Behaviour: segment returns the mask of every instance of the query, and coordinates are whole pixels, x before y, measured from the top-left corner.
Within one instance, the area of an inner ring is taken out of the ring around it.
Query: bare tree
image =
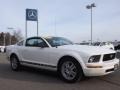
[[[2,31],[0,34],[0,45],[3,45],[4,41],[4,33]]]
[[[9,45],[14,44],[20,40],[24,38],[23,37],[22,35],[21,30],[14,30],[13,34],[11,34],[8,32],[0,32],[0,45],[3,45],[1,46],[6,45],[6,46]]]
[[[17,40],[18,41],[22,39],[23,39],[22,33],[21,30],[14,30],[13,35]]]

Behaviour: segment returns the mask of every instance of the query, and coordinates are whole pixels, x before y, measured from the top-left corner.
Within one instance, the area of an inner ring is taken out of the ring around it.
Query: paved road
[[[120,90],[120,71],[118,71],[112,74],[106,76],[98,77],[94,77],[88,78],[82,81],[77,82],[77,83],[71,84],[63,83],[65,82],[61,81],[55,72],[52,72],[38,69],[34,69],[26,67],[23,67],[19,72],[15,72],[10,69],[10,65],[8,61],[6,59],[4,54],[0,54],[0,90]]]

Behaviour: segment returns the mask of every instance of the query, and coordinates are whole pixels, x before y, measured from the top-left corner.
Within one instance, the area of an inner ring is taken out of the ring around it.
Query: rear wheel
[[[58,71],[60,75],[63,80],[69,83],[73,83],[77,81],[78,79],[82,79],[83,75],[83,73],[82,69],[80,65],[77,61],[72,58],[68,58],[66,59],[61,61],[59,65]]]
[[[10,59],[11,67],[12,70],[17,71],[19,70],[20,66],[19,60],[18,60],[17,56],[13,55],[12,55]]]

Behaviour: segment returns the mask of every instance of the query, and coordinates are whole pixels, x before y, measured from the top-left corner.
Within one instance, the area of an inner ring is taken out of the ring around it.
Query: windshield
[[[71,41],[66,39],[62,37],[52,37],[48,38],[45,38],[49,44],[53,47],[65,45],[70,45],[74,43],[72,42]]]

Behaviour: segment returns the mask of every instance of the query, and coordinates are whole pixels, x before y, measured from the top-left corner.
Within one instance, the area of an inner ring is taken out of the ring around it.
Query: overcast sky
[[[39,26],[39,35],[42,36],[54,36],[54,35],[66,37],[72,40],[72,41],[79,42],[85,40],[90,40],[90,10],[86,9],[86,5],[93,3],[97,4],[95,8],[93,8],[93,39],[94,41],[99,40],[104,41],[117,40],[115,39],[120,40],[120,0],[0,0],[0,32],[11,32],[12,34],[12,30],[9,30],[6,28],[11,27],[17,30],[21,30],[24,37],[25,33],[25,9],[28,8],[32,9],[36,9],[38,10]],[[28,36],[36,36],[36,22],[30,22],[29,20],[28,25]],[[55,22],[56,24],[56,30],[55,27]]]

